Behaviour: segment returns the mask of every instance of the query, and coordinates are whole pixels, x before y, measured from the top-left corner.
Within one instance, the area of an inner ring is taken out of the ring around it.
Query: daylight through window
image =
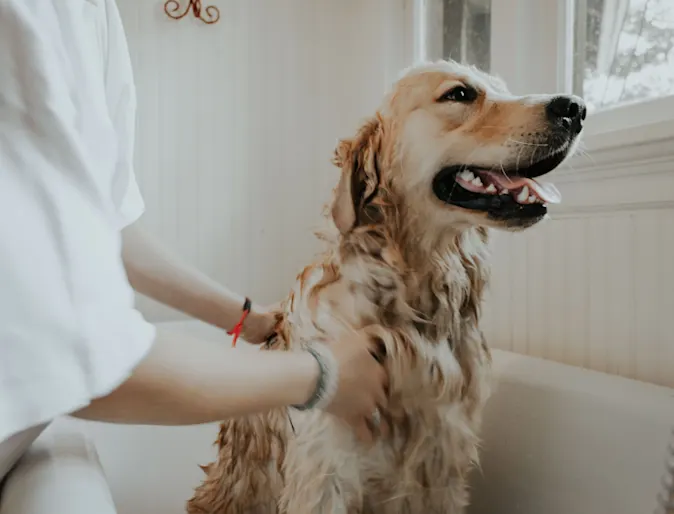
[[[594,110],[674,95],[674,0],[576,0],[574,75],[574,92],[584,97],[590,109]]]
[[[491,0],[426,0],[426,56],[430,59],[452,59],[463,63],[475,65],[484,70],[489,70],[491,61],[490,54]]]

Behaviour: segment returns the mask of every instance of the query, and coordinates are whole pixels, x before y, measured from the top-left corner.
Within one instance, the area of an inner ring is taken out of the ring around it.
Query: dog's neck
[[[475,326],[478,322],[484,289],[488,280],[487,249],[487,230],[480,228],[470,228],[454,232],[446,231],[433,237],[425,227],[406,226],[394,219],[395,213],[387,212],[376,221],[356,228],[351,232],[340,237],[338,243],[342,274],[365,292],[372,303],[376,305],[379,313],[378,319],[392,326],[413,323],[421,333],[431,341],[457,341],[462,339],[465,325]]]
[[[486,230],[476,227],[453,231],[448,230],[440,234],[432,235],[420,227],[401,239],[400,246],[407,251],[406,262],[409,270],[408,285],[408,301],[418,311],[422,313],[426,321],[418,326],[419,330],[431,339],[462,339],[465,324],[475,327],[478,323],[484,293],[489,277],[487,234]],[[414,235],[418,233],[425,234],[420,238]]]

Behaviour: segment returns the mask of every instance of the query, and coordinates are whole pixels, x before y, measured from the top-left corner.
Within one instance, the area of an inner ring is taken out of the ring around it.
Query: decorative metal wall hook
[[[167,0],[164,5],[165,13],[172,18],[178,20],[186,16],[191,10],[195,18],[199,19],[206,24],[215,24],[220,18],[220,12],[218,8],[212,5],[205,7],[202,12],[202,4],[201,0],[189,0],[187,6],[183,12],[179,12],[181,11],[180,1],[176,0]]]

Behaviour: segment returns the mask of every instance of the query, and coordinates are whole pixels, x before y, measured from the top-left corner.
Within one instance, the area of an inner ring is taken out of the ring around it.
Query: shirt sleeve
[[[117,200],[121,198],[125,220],[132,219],[140,210],[130,170],[122,188],[114,178],[120,166],[128,166],[129,157],[118,160],[114,132],[105,106],[98,53],[92,51],[82,8],[93,4],[85,1],[1,0],[0,13],[0,441],[17,432],[87,405],[92,399],[109,393],[122,383],[149,350],[154,339],[154,329],[134,307],[134,297],[122,263]],[[115,198],[116,187],[125,193]]]
[[[127,41],[119,10],[114,0],[105,0],[107,42],[105,46],[105,83],[107,106],[117,139],[118,157],[113,187],[113,195],[116,206],[119,225],[122,228],[135,222],[144,212],[144,202],[134,172],[134,160],[136,109],[136,93],[132,65],[130,59]]]

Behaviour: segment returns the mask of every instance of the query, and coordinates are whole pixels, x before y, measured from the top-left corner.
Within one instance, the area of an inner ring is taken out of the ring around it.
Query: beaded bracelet
[[[319,368],[319,375],[314,393],[304,405],[294,405],[293,408],[302,411],[313,409],[323,409],[327,408],[334,398],[337,391],[339,373],[338,364],[328,347],[319,343],[315,343],[304,348],[317,361]]]

